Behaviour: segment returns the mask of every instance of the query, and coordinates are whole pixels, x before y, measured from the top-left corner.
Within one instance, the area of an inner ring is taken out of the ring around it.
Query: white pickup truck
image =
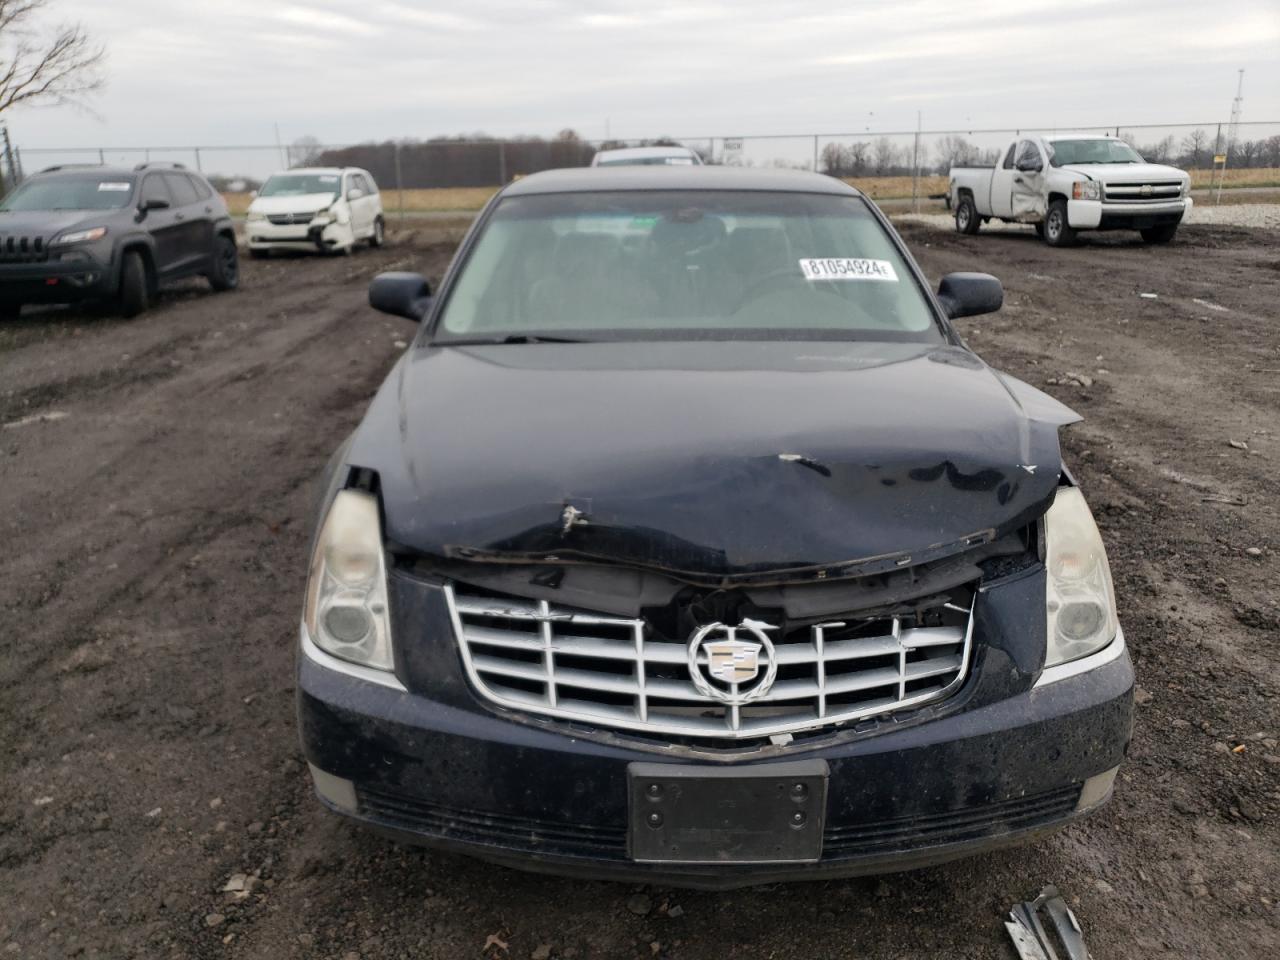
[[[1084,135],[1024,136],[1013,139],[995,167],[951,167],[948,199],[958,232],[976,235],[982,223],[993,219],[1034,224],[1037,232],[1052,246],[1073,245],[1079,230],[1137,229],[1147,243],[1167,243],[1174,238],[1178,225],[1192,206],[1189,174],[1174,167],[1147,163],[1127,142],[1116,138]]]

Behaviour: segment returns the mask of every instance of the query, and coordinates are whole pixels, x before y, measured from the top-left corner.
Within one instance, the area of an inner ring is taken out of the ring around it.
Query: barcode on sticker
[[[892,264],[883,260],[855,258],[823,258],[819,259],[801,259],[799,265],[806,280],[873,280],[897,282],[898,278]]]

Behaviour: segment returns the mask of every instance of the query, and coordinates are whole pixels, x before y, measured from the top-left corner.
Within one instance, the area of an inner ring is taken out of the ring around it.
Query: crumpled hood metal
[[[433,556],[495,560],[594,559],[658,569],[699,579],[813,578],[857,564],[890,568],[960,551],[974,537],[1001,535],[1045,511],[1062,469],[1056,427],[1080,418],[1055,400],[1013,378],[1003,378],[962,347],[880,343],[683,342],[414,348],[403,357],[376,397],[353,439],[347,463],[379,471],[388,542]]]
[[[1123,164],[1078,163],[1063,165],[1062,169],[1068,170],[1084,174],[1093,179],[1111,183],[1148,182],[1154,180],[1189,180],[1189,174],[1179,169],[1168,165],[1145,163]]]

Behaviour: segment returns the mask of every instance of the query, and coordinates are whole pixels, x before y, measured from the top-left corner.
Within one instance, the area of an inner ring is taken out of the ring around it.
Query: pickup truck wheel
[[[959,200],[955,213],[955,221],[957,232],[968,235],[973,235],[979,232],[981,222],[971,197],[965,196]]]
[[[1068,224],[1067,207],[1066,202],[1062,200],[1055,200],[1050,205],[1044,222],[1043,237],[1049,245],[1057,247],[1073,246],[1076,241],[1076,231]]]
[[[123,257],[119,293],[119,307],[121,315],[126,318],[137,316],[148,308],[150,300],[150,284],[145,263],[138,252],[128,252]]]
[[[1167,244],[1173,240],[1178,228],[1178,224],[1172,224],[1153,227],[1141,230],[1140,233],[1145,243],[1152,244]]]

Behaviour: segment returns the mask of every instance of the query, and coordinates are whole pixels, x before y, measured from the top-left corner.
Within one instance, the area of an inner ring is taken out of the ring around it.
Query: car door
[[[1019,144],[1014,164],[1015,172],[1012,179],[1010,200],[1011,214],[1014,219],[1034,222],[1042,219],[1045,213],[1046,201],[1044,185],[1045,158],[1038,144],[1032,140],[1023,140]]]
[[[381,212],[381,200],[379,190],[371,175],[367,171],[360,173],[366,187],[366,196],[363,201],[366,205],[369,228],[369,234],[372,235],[374,222]]]
[[[1014,141],[1009,147],[1002,160],[992,172],[990,203],[992,215],[1001,218],[1009,218],[1012,214],[1012,191],[1013,179],[1016,174],[1015,163],[1018,147],[1018,141]]]
[[[202,210],[198,195],[193,184],[183,173],[174,171],[162,174],[173,201],[173,211],[179,237],[180,254],[178,269],[185,271],[196,269],[207,256],[210,244],[208,236],[209,222]]]
[[[372,231],[372,218],[369,213],[370,206],[369,187],[364,177],[359,173],[353,173],[348,175],[348,202],[351,212],[353,233],[357,239],[365,237]]]
[[[180,269],[183,256],[183,241],[182,232],[186,224],[177,218],[174,202],[163,175],[157,171],[144,176],[140,193],[139,207],[142,214],[140,225],[152,238],[156,271],[159,276],[169,275]],[[154,203],[163,204],[158,207],[148,207]]]

